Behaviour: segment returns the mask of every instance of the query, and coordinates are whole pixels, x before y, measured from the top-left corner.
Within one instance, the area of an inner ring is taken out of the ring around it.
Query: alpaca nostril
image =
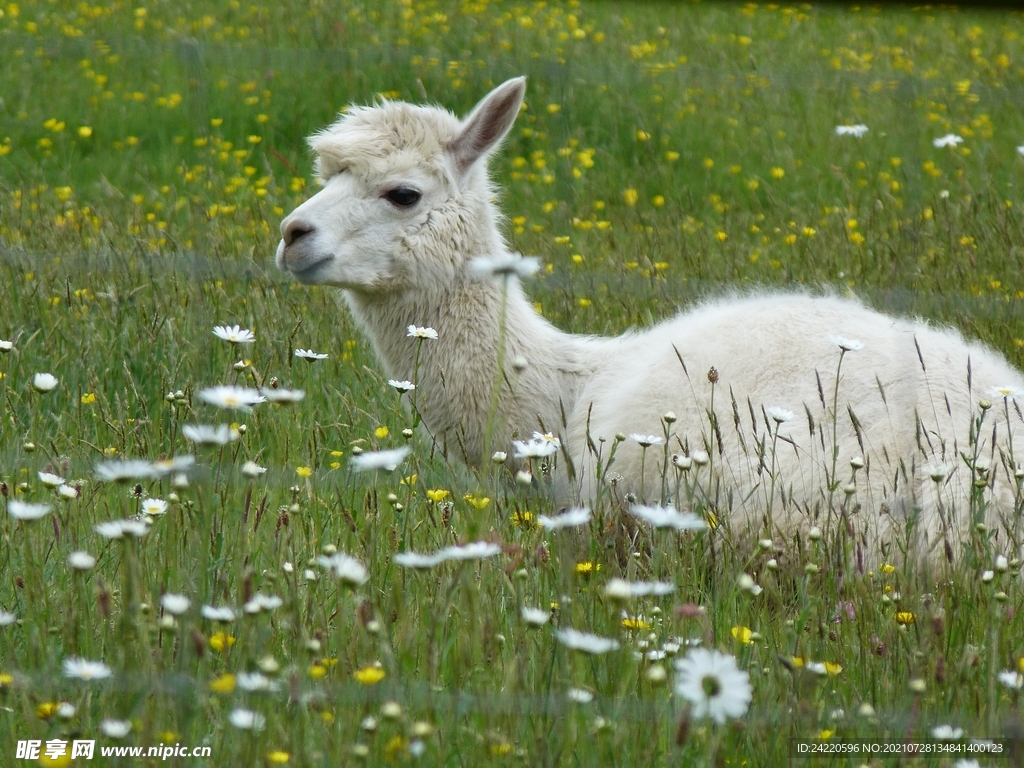
[[[313,232],[315,228],[311,225],[298,221],[294,221],[287,224],[283,233],[283,239],[286,246],[289,246],[299,239]]]

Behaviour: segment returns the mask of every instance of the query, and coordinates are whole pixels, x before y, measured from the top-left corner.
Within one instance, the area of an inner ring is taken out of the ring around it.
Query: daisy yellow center
[[[701,683],[703,691],[708,698],[712,698],[720,694],[722,690],[721,683],[717,677],[710,675],[703,678]]]

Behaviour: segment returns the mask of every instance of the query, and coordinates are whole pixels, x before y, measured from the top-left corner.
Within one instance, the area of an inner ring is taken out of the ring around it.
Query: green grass
[[[603,507],[584,535],[546,534],[532,525],[553,503],[495,473],[474,474],[431,454],[425,436],[402,437],[411,420],[333,292],[294,284],[271,264],[281,217],[311,193],[311,162],[303,140],[349,102],[370,102],[380,93],[466,111],[496,82],[527,73],[529,105],[494,164],[512,246],[550,265],[527,289],[554,323],[573,332],[615,333],[662,319],[700,296],[763,286],[856,293],[880,309],[936,319],[990,343],[1024,366],[1022,171],[1024,14],[943,9],[697,4],[283,3],[196,2],[94,5],[30,0],[0,8],[0,337],[15,343],[0,359],[0,474],[7,499],[48,500],[38,471],[59,473],[82,491],[38,523],[0,517],[0,607],[19,619],[0,631],[0,764],[13,763],[18,739],[96,738],[99,744],[211,746],[212,759],[167,760],[178,765],[272,765],[275,758],[300,766],[417,761],[425,765],[784,765],[788,738],[920,738],[944,722],[983,738],[1021,732],[1017,696],[995,680],[1024,656],[1019,562],[981,582],[1005,542],[977,532],[962,563],[925,573],[900,560],[871,575],[838,566],[833,536],[775,543],[781,568],[720,533],[641,536]],[[93,466],[111,456],[153,459],[192,452],[181,426],[225,420],[193,393],[216,383],[258,384],[272,380],[307,391],[305,402],[234,415],[246,432],[226,449],[201,449],[188,487],[147,481],[140,494],[170,500],[170,509],[139,542],[104,541],[92,526],[139,512],[134,486],[98,483]],[[722,729],[686,719],[672,692],[672,662],[634,658],[681,637],[734,654],[755,688],[749,714]],[[496,559],[411,572],[390,562],[399,549],[426,551],[488,537],[506,546]],[[673,581],[674,595],[632,601],[632,630],[602,589],[612,576]],[[354,448],[414,447],[401,472],[359,476],[347,467]],[[330,545],[363,561],[371,578],[354,591],[334,581],[314,561]],[[283,607],[220,626],[200,617],[202,604],[242,606],[257,591],[282,597]],[[553,625],[619,638],[623,648],[603,656],[575,655],[554,641]],[[228,692],[225,675],[257,669],[270,656],[279,665],[277,692]],[[105,661],[114,678],[90,683],[64,679],[60,665],[69,656]],[[254,329],[257,342],[234,349],[210,333],[224,322]],[[255,733],[228,724],[235,706],[261,711],[267,727]],[[842,665],[823,679],[783,664],[792,656]],[[174,621],[159,609],[162,592],[187,594],[191,609]],[[520,607],[557,607],[548,626],[532,630],[520,618]],[[131,720],[133,731],[120,743],[98,733],[103,718]],[[98,557],[94,570],[73,573],[66,558],[80,548]],[[31,388],[34,373],[53,372],[61,385],[48,395]],[[765,590],[754,598],[736,586],[739,574],[751,573]],[[352,673],[380,662],[383,680],[361,684]],[[68,721],[39,706],[62,700],[78,707]],[[331,354],[313,365],[292,357],[297,346]],[[835,125],[869,125],[863,139],[835,136]],[[931,140],[950,132],[965,137],[959,148],[935,148]],[[589,705],[566,700],[572,686],[595,693]],[[255,480],[239,473],[248,459],[269,469]],[[396,719],[379,714],[387,701],[402,705]],[[951,758],[899,764],[952,766]]]

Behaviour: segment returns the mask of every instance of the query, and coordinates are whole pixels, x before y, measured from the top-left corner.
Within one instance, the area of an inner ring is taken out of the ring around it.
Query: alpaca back
[[[618,446],[610,475],[624,478],[612,495],[641,494],[650,502],[678,494],[677,483],[697,478],[699,504],[731,514],[732,526],[764,530],[766,510],[772,510],[772,523],[787,532],[848,501],[857,506],[865,538],[883,541],[915,515],[926,548],[937,545],[943,530],[938,501],[959,511],[956,539],[972,521],[964,517],[976,477],[964,458],[979,455],[996,471],[990,496],[998,508],[1014,507],[1015,483],[1000,464],[1024,459],[1024,425],[1011,403],[1008,423],[1000,401],[992,408],[981,434],[971,434],[988,388],[1011,385],[1024,391],[1022,377],[998,353],[982,345],[967,343],[958,332],[879,314],[850,299],[770,294],[707,303],[643,332],[620,337],[607,365],[587,384],[573,413],[570,442],[581,464],[590,468],[578,489],[584,498],[596,494],[596,458],[587,449],[587,414],[591,441],[632,433],[660,436],[666,427],[665,413],[674,412],[667,453],[708,460],[683,472],[668,462],[664,446],[646,449],[628,438]],[[838,337],[859,341],[857,350],[843,351]],[[767,414],[777,408],[793,414],[781,422]],[[940,484],[930,478],[943,465],[949,469]],[[863,461],[865,467],[854,472],[850,462]],[[695,500],[675,497],[670,500],[683,505]]]

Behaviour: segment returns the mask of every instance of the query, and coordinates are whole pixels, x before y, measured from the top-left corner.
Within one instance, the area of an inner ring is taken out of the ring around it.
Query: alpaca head
[[[486,158],[508,132],[520,108],[525,91],[525,77],[504,82],[485,97],[463,121],[444,109],[387,101],[372,107],[355,107],[333,125],[311,137],[310,145],[317,154],[317,169],[324,188],[283,219],[276,263],[304,283],[333,285],[369,295],[450,282],[471,257],[498,252],[504,247],[496,228],[490,200],[493,194],[487,177]]]

